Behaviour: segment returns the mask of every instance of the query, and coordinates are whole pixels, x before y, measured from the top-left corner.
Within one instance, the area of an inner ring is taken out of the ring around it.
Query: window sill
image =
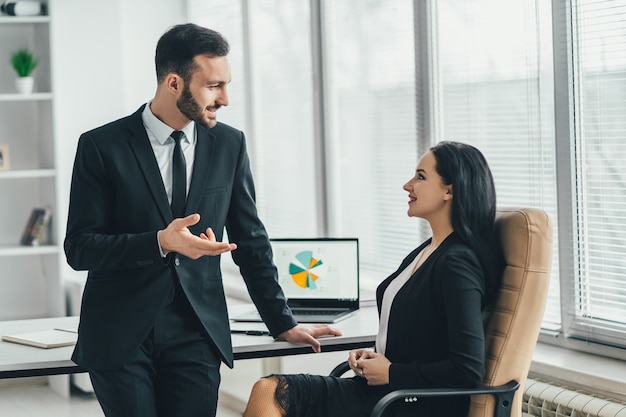
[[[544,343],[540,341],[535,349],[529,374],[530,378],[536,379],[577,390],[590,394],[626,402],[626,364],[623,360],[611,358]]]

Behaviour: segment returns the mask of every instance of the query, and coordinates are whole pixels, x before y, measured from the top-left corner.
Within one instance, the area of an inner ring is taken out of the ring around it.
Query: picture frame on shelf
[[[51,209],[48,207],[34,207],[32,210],[26,225],[24,229],[19,243],[24,246],[38,246],[46,243],[48,237],[46,234],[46,229],[50,223],[51,215]]]
[[[9,153],[9,149],[8,145],[1,145],[0,143],[0,171],[4,171],[9,170],[10,166]]]

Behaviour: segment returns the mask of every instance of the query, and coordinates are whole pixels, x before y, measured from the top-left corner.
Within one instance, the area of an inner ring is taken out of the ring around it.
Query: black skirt
[[[286,411],[286,417],[363,417],[368,416],[376,401],[372,396],[375,387],[368,387],[364,379],[360,377],[343,378],[303,374],[293,374],[289,375],[272,375],[278,379],[278,385],[275,396],[276,402]],[[369,410],[365,407],[365,403],[372,403]]]
[[[369,386],[364,378],[357,376],[350,378],[344,378],[304,374],[278,374],[272,376],[278,379],[278,384],[275,395],[276,402],[286,411],[285,417],[367,417],[379,399],[389,392],[388,386]],[[468,398],[456,398],[445,399],[421,398],[417,402],[409,403],[398,401],[386,410],[385,417],[418,416],[422,417],[441,416],[451,417],[467,415],[468,407]]]

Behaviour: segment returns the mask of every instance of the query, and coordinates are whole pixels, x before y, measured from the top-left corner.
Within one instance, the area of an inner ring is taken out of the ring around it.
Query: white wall
[[[52,90],[54,94],[54,123],[56,147],[56,165],[58,169],[58,188],[59,208],[55,224],[61,244],[64,237],[71,173],[78,136],[85,131],[129,114],[153,96],[156,86],[154,55],[157,40],[169,26],[186,21],[185,10],[185,0],[49,0],[51,42]],[[61,269],[64,276],[75,276],[63,260]]]

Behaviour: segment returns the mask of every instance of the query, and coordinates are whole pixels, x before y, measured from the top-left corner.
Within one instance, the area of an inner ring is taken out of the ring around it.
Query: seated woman
[[[361,349],[349,352],[348,361],[356,376],[349,378],[309,375],[273,375],[257,381],[252,390],[244,417],[367,416],[377,401],[391,390],[410,388],[476,387],[481,384],[484,372],[484,340],[482,312],[498,284],[503,265],[502,256],[494,234],[496,198],[492,174],[485,159],[479,150],[467,144],[445,141],[434,146],[421,157],[413,178],[402,187],[408,192],[408,216],[426,219],[433,235],[408,255],[397,270],[380,284],[376,293],[380,319],[375,350]],[[468,410],[468,397],[450,399],[424,398],[410,404],[398,403],[390,415],[465,417]]]

